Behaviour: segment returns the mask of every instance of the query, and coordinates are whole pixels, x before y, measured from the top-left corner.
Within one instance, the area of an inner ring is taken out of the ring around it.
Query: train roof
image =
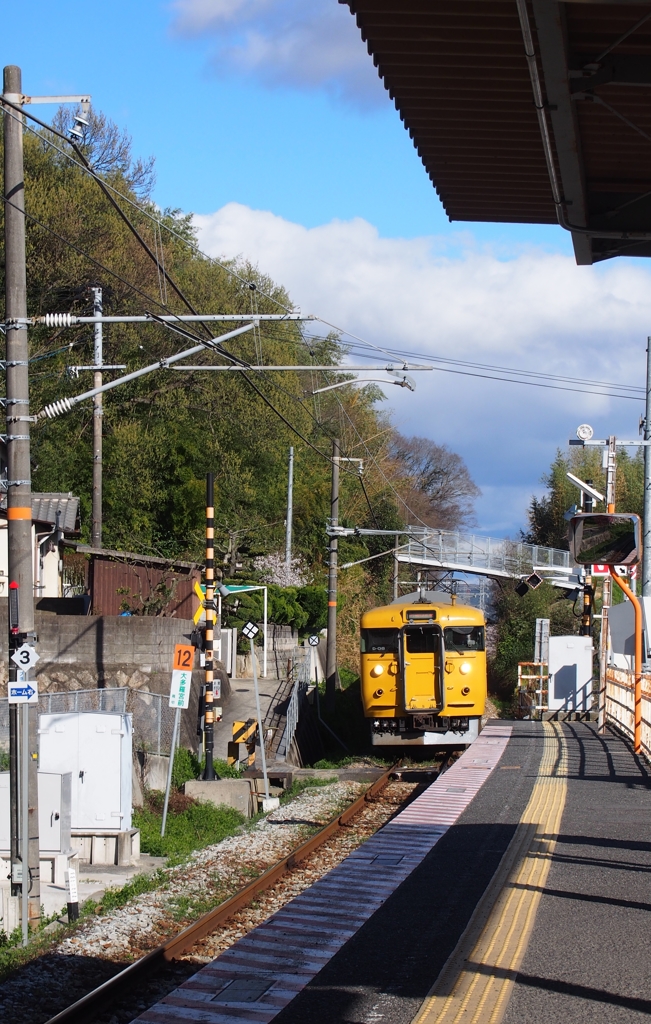
[[[397,628],[408,621],[414,621],[412,613],[433,611],[433,620],[444,625],[454,624],[483,625],[485,621],[483,612],[473,606],[452,601],[451,595],[440,591],[429,591],[405,595],[387,605],[374,608],[363,613],[361,620],[362,628],[389,626],[394,623]]]

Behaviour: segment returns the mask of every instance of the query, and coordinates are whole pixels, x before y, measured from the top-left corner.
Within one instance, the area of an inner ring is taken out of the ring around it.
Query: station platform
[[[291,1024],[522,1024],[557,1021],[605,1024],[640,1021],[651,1015],[651,772],[616,734],[598,735],[596,723],[492,722],[449,771],[343,863],[141,1017],[142,1021],[198,1020],[232,1024],[252,1021]]]

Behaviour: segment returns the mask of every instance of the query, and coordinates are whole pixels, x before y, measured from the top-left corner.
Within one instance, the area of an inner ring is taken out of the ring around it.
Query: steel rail
[[[104,1010],[130,987],[189,949],[198,941],[213,932],[223,923],[253,900],[255,896],[274,885],[279,879],[317,849],[360,811],[369,800],[384,789],[401,762],[397,762],[370,786],[361,796],[310,838],[228,899],[204,915],[177,935],[169,939],[48,1020],[45,1024],[87,1024],[100,1008]]]

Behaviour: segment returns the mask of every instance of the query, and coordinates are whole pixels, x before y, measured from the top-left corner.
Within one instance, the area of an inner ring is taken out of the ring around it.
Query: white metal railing
[[[455,566],[460,572],[464,568],[476,571],[484,570],[491,574],[513,577],[532,571],[534,567],[564,569],[570,568],[569,551],[502,539],[464,534],[458,532],[415,527],[410,527],[408,543],[401,545],[397,558],[400,562],[427,565]]]
[[[304,704],[308,687],[311,681],[310,673],[311,663],[311,648],[296,647],[292,657],[292,674],[294,681],[285,716],[285,727],[282,739],[278,747],[278,756],[286,758],[296,733],[302,708]]]
[[[609,666],[606,670],[605,716],[607,724],[612,725],[632,741],[634,740],[635,714],[635,673]],[[651,676],[644,674],[642,678],[642,698],[641,749],[647,759],[651,760]]]

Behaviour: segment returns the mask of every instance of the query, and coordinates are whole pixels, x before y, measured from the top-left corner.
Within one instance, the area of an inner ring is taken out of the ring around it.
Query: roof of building
[[[31,493],[32,521],[45,524],[57,525],[57,513],[60,513],[59,522],[60,529],[69,534],[79,533],[79,510],[80,500],[71,493],[64,493],[51,492],[47,493]],[[5,517],[7,506],[7,496],[5,492],[0,498],[0,516]]]
[[[66,547],[74,548],[78,553],[108,560],[117,561],[138,565],[147,565],[172,571],[178,569],[184,572],[203,568],[203,563],[182,561],[177,559],[102,548],[98,548],[78,542],[67,542]]]
[[[577,262],[587,264],[617,255],[651,256],[651,3],[636,3],[535,0],[520,4],[515,0],[339,0],[350,7],[379,72],[451,220],[546,223],[563,220],[578,229],[572,233]],[[550,137],[550,156],[559,186],[559,204],[554,203],[530,68],[540,79],[544,114]],[[528,20],[535,59],[528,63],[525,51],[526,24]]]

